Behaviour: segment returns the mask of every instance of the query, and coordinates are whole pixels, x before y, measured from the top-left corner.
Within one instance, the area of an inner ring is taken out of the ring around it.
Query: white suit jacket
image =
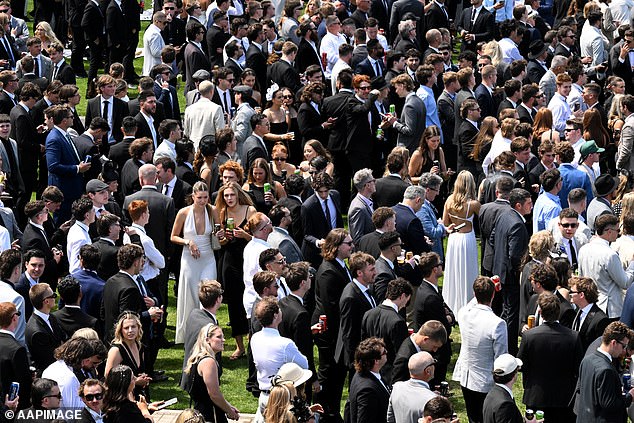
[[[495,314],[489,306],[476,303],[474,298],[458,312],[458,319],[461,335],[461,349],[455,367],[452,379],[460,382],[461,386],[477,392],[488,393],[494,384],[492,371],[494,360],[499,356],[507,352],[507,327],[505,322]]]

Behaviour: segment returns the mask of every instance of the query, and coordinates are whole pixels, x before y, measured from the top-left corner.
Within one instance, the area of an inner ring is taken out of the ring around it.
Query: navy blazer
[[[46,139],[46,158],[48,169],[48,185],[52,185],[63,188],[65,199],[72,201],[81,197],[84,191],[84,181],[82,175],[78,172],[79,158],[68,140],[60,130],[54,128],[49,134]]]
[[[360,74],[370,76],[370,78],[374,78],[377,76],[375,67],[371,63],[369,57],[367,57],[359,63],[358,63],[354,70],[356,74]],[[378,59],[376,63],[380,63],[379,64],[381,71],[381,75],[385,75],[385,67],[381,59]]]
[[[422,223],[410,208],[401,203],[398,203],[392,207],[396,215],[396,230],[401,235],[401,239],[405,246],[405,251],[412,251],[415,255],[424,252],[428,252],[432,249],[425,240],[425,232]]]
[[[100,320],[100,308],[103,296],[105,281],[98,276],[96,272],[84,269],[80,269],[71,275],[80,282],[82,297],[80,304],[81,309],[87,314]]]

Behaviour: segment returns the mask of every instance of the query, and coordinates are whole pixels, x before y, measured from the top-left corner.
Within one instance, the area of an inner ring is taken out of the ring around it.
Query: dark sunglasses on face
[[[103,399],[103,393],[100,393],[96,394],[88,394],[84,395],[84,398],[88,401],[90,402],[96,400],[98,401]]]

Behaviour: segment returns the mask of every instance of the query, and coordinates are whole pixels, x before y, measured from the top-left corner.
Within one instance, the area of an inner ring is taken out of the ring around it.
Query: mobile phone
[[[179,400],[175,397],[168,400],[167,400],[162,404],[157,406],[157,410],[160,410],[164,408],[168,407],[177,403],[178,401]]]
[[[9,401],[12,401],[18,396],[20,385],[18,382],[12,382],[10,387],[9,396]]]
[[[92,156],[91,155],[87,155],[84,160],[84,163],[88,163],[91,162],[92,158]]]
[[[440,164],[438,160],[435,160],[432,162],[433,166],[438,166],[438,168]]]
[[[454,227],[454,231],[458,231],[465,227],[466,226],[466,222],[463,223],[458,225]]]

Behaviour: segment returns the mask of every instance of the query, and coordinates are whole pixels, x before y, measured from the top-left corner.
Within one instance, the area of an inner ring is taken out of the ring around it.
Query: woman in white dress
[[[470,301],[473,296],[473,283],[479,273],[478,264],[478,252],[476,240],[473,228],[473,221],[474,215],[478,214],[481,206],[476,199],[476,185],[472,174],[468,171],[463,170],[458,175],[454,186],[454,190],[445,203],[443,218],[443,222],[447,227],[453,223],[457,228],[448,237],[442,294],[445,302],[456,315],[460,309]],[[458,230],[457,226],[466,224]]]
[[[187,321],[191,312],[200,307],[198,292],[200,280],[215,280],[217,274],[215,258],[211,243],[211,235],[214,229],[214,223],[219,221],[215,208],[209,204],[209,193],[207,185],[203,182],[198,182],[193,186],[192,193],[193,204],[180,210],[177,214],[171,235],[171,242],[184,246],[181,258],[181,267],[178,291],[176,332],[175,343],[183,343]]]

